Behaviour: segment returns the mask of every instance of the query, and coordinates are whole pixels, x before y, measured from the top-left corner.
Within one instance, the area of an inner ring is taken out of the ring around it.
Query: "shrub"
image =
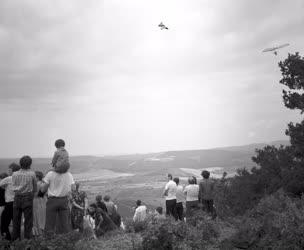
[[[282,190],[261,200],[257,207],[248,212],[241,223],[238,232],[230,239],[234,246],[249,249],[265,249],[263,248],[272,249],[304,249],[304,197],[293,199],[287,196]]]

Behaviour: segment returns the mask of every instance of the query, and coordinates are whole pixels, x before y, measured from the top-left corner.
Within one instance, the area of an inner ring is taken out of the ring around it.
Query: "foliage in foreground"
[[[256,208],[251,210],[244,216],[242,221],[239,224],[238,232],[228,241],[223,244],[223,248],[228,249],[234,247],[245,249],[304,249],[304,197],[294,199],[286,195],[282,190],[273,195],[263,198]]]

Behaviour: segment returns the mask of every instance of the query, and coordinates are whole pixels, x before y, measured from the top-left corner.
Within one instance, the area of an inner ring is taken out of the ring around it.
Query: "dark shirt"
[[[108,212],[107,209],[107,208],[104,202],[103,201],[100,201],[96,202],[97,207],[102,209],[104,212]]]
[[[0,187],[0,206],[4,206],[5,204],[5,189],[4,189]]]

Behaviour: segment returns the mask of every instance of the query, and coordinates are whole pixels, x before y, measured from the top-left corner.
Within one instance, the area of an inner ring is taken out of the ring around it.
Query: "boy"
[[[29,240],[32,236],[33,218],[33,201],[34,195],[37,190],[37,184],[35,172],[30,170],[32,162],[31,156],[23,156],[20,160],[20,165],[21,169],[18,171],[13,173],[12,178],[13,189],[15,193],[15,196],[13,206],[13,240],[20,239],[21,223],[22,212],[24,216],[24,237]]]
[[[65,148],[65,144],[64,140],[60,139],[59,139],[55,141],[55,146],[57,149],[54,154],[52,161],[52,166],[57,173],[66,173],[69,169],[70,168],[69,157],[67,150]]]

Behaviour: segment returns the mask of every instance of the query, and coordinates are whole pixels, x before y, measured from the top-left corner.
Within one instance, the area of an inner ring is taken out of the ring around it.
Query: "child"
[[[64,140],[60,139],[59,139],[55,141],[55,146],[57,149],[54,154],[52,161],[52,166],[57,173],[66,173],[69,169],[70,168],[69,157],[68,153],[64,147],[65,147],[65,143]]]

